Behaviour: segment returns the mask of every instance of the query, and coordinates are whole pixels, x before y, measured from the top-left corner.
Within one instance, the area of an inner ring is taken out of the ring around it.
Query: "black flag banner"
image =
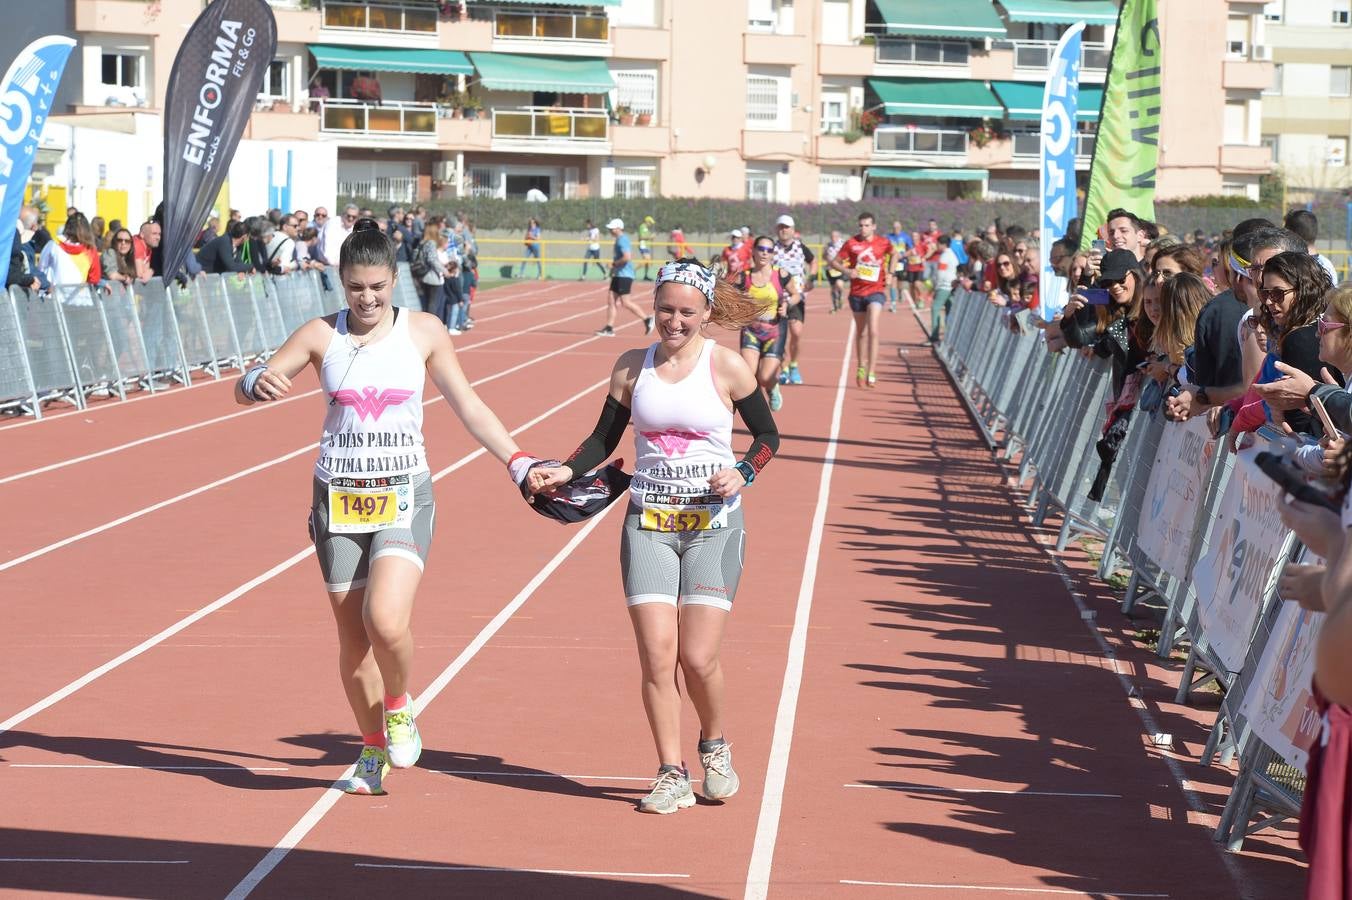
[[[170,77],[165,106],[164,202],[162,227],[163,271],[166,281],[179,271],[228,173],[230,163],[277,49],[276,21],[267,0],[213,0],[190,27],[177,54]]]

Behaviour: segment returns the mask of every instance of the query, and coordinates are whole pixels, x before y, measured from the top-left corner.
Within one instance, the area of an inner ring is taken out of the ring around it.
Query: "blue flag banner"
[[[1055,273],[1051,265],[1051,244],[1065,235],[1067,224],[1077,213],[1075,166],[1080,63],[1084,22],[1077,22],[1062,35],[1053,53],[1045,87],[1041,121],[1039,280],[1041,315],[1050,322],[1058,319],[1068,299],[1065,281]]]
[[[63,36],[46,36],[33,41],[13,61],[0,84],[0,245],[8,250],[21,208],[25,186],[31,173],[37,147],[65,67],[76,41]]]

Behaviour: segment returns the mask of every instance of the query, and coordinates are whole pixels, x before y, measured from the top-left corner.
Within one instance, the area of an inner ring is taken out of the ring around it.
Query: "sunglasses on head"
[[[1325,315],[1321,315],[1316,321],[1317,333],[1321,336],[1330,332],[1346,327],[1348,323],[1331,320]]]

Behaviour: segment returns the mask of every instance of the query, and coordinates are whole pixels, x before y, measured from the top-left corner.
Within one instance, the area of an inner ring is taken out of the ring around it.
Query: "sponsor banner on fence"
[[[76,42],[68,37],[55,35],[38,38],[26,46],[11,63],[0,85],[0,233],[4,234],[3,249],[9,251],[22,203],[24,190],[30,175],[39,141],[70,53]]]
[[[1301,608],[1295,602],[1285,602],[1280,610],[1252,681],[1245,695],[1240,711],[1258,737],[1292,766],[1305,768],[1309,751],[1321,730],[1321,719],[1311,688],[1315,665],[1315,646],[1324,615]]]
[[[274,16],[266,0],[216,0],[203,11],[184,36],[170,76],[165,108],[164,208],[162,226],[164,277],[170,279],[177,273],[220,190],[276,50],[277,32]]]
[[[1242,668],[1265,590],[1289,533],[1280,519],[1281,488],[1258,469],[1253,459],[1260,448],[1249,448],[1238,453],[1232,476],[1222,498],[1218,517],[1210,534],[1208,548],[1193,572],[1203,634],[1227,669],[1237,672]]]
[[[1201,503],[1217,442],[1210,436],[1205,417],[1194,417],[1182,423],[1168,423],[1164,426],[1139,516],[1137,542],[1142,551],[1164,572],[1179,581],[1187,580],[1189,556],[1198,508]]]
[[[1081,47],[1084,22],[1076,22],[1062,35],[1052,55],[1047,76],[1041,122],[1040,208],[1041,234],[1039,245],[1042,294],[1040,315],[1049,322],[1058,319],[1068,299],[1062,286],[1065,280],[1058,277],[1050,262],[1051,245],[1066,234],[1068,222],[1077,215],[1075,164]]]

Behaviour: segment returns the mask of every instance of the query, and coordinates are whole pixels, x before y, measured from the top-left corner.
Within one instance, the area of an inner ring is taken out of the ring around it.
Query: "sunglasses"
[[[1001,267],[1013,267],[1013,262],[1009,260],[1000,260],[997,264]]]
[[[773,252],[775,248],[773,245],[758,245],[754,247],[754,251],[761,252]]]
[[[1105,289],[1109,289],[1124,284],[1125,279],[1116,279],[1100,278],[1098,281],[1098,287]]]
[[[129,238],[116,238],[112,243],[119,244],[131,244],[133,241]]]
[[[1321,315],[1316,321],[1317,332],[1320,336],[1347,326],[1347,322],[1340,322],[1328,319],[1325,315]]]
[[[1260,299],[1266,302],[1280,302],[1285,296],[1294,292],[1296,288],[1279,289],[1281,288],[1262,288],[1257,292]]]

